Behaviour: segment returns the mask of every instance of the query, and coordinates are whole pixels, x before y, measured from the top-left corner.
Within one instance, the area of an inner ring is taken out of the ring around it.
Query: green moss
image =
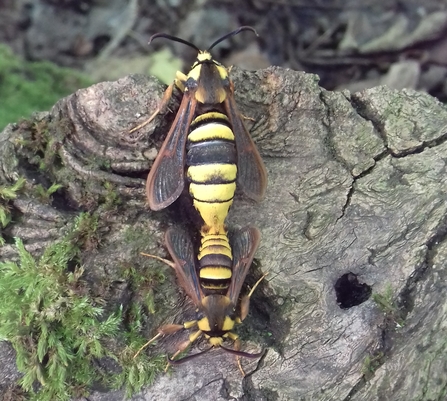
[[[10,341],[17,354],[17,367],[23,375],[19,383],[31,400],[67,400],[73,397],[82,397],[87,395],[94,381],[117,388],[124,386],[128,395],[151,383],[166,364],[164,356],[152,358],[145,353],[133,357],[146,340],[141,334],[143,318],[140,306],[135,302],[125,314],[119,306],[113,314],[105,311],[106,300],[92,294],[88,283],[83,280],[84,269],[79,264],[81,251],[97,243],[98,216],[82,213],[75,220],[69,233],[58,242],[48,247],[40,258],[35,258],[26,250],[21,240],[16,239],[19,261],[0,262],[0,340]],[[127,277],[149,287],[165,279],[162,273],[152,272],[146,277],[141,279],[135,271],[130,271]],[[120,367],[119,372],[108,373],[99,367],[98,360],[105,357],[114,360]],[[118,342],[122,344],[121,348],[110,346]]]
[[[155,312],[155,295],[154,290],[165,282],[165,276],[159,264],[154,263],[154,267],[150,269],[145,269],[142,271],[135,269],[135,267],[131,266],[122,267],[123,276],[126,281],[128,281],[134,292],[138,294],[139,299],[147,309],[149,313],[154,314]]]
[[[10,223],[11,219],[11,214],[9,206],[9,201],[15,199],[18,193],[23,187],[27,181],[21,176],[15,183],[10,186],[0,186],[0,229],[6,227]],[[4,239],[0,234],[0,246],[4,244]]]
[[[116,186],[109,182],[104,182],[103,186],[105,187],[106,193],[102,200],[101,201],[102,208],[107,211],[114,210],[115,210],[122,204],[122,200],[120,195],[119,194],[116,189]]]
[[[382,294],[380,293],[374,293],[372,297],[374,301],[381,310],[385,313],[391,314],[395,312],[396,308],[393,298],[393,291],[392,286],[388,284],[385,289],[385,290]]]
[[[373,376],[375,372],[384,362],[384,355],[382,352],[378,352],[372,355],[367,355],[364,360],[362,368],[362,372],[365,377],[366,380],[370,380]]]
[[[147,227],[140,223],[128,226],[124,233],[123,238],[126,244],[130,245],[136,254],[143,252],[148,253],[148,239],[148,235],[151,236],[152,232],[148,232]],[[144,235],[141,234],[144,233]]]
[[[78,257],[79,248],[65,238],[47,248],[41,257],[37,260],[26,250],[21,240],[16,240],[19,257],[19,263],[9,261],[0,263],[0,337],[11,342],[17,354],[17,368],[24,374],[19,383],[23,389],[31,394],[35,393],[35,382],[41,383],[35,399],[43,400],[67,400],[74,394],[79,396],[87,392],[87,388],[98,375],[95,371],[94,359],[109,356],[109,352],[103,344],[104,339],[112,337],[118,333],[121,320],[120,311],[104,317],[104,308],[88,296],[85,282],[81,278],[84,270],[78,266],[68,272],[67,265]]]
[[[397,304],[394,299],[393,288],[389,283],[386,287],[383,293],[375,293],[372,295],[372,299],[389,320],[395,322],[397,329],[403,326],[405,322],[402,318],[401,313]]]
[[[76,244],[86,250],[91,251],[97,249],[100,243],[100,239],[97,230],[98,230],[99,218],[97,214],[82,213],[74,219],[74,229],[67,236],[71,243]]]
[[[92,84],[86,77],[75,71],[67,68],[62,68],[48,62],[25,62],[14,55],[9,47],[0,44],[0,92],[2,95],[2,107],[0,107],[0,131],[8,123],[16,121],[22,117],[28,117],[32,112],[47,110],[62,97],[67,95],[82,87]]]
[[[125,388],[127,397],[136,392],[140,391],[143,386],[151,384],[155,378],[156,374],[162,371],[166,365],[166,359],[164,355],[160,355],[156,357],[149,357],[145,352],[141,352],[136,356],[138,351],[148,340],[141,336],[142,322],[144,318],[142,308],[133,302],[126,316],[127,326],[124,334],[127,345],[119,355],[119,360],[122,368],[121,372],[113,376],[110,381],[111,388]]]
[[[46,171],[50,167],[54,165],[56,154],[56,149],[61,140],[55,133],[62,132],[55,127],[53,127],[50,134],[50,128],[52,124],[46,119],[36,121],[23,119],[19,121],[18,126],[21,136],[16,139],[16,143],[19,147],[19,154],[24,157],[32,164],[38,167],[42,171]]]
[[[35,193],[37,198],[41,203],[45,204],[49,204],[51,203],[52,195],[59,189],[63,187],[63,186],[59,184],[53,183],[50,187],[46,189],[40,184],[34,187]]]

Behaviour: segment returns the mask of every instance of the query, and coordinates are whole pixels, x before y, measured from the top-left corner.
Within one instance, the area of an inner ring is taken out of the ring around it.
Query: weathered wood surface
[[[136,400],[444,400],[447,396],[447,321],[446,294],[447,150],[447,109],[430,96],[412,91],[392,91],[383,86],[356,94],[329,92],[319,87],[315,76],[276,67],[252,73],[233,69],[237,101],[243,114],[253,119],[247,121],[269,173],[267,196],[260,205],[238,197],[228,219],[230,225],[254,224],[262,230],[263,239],[255,258],[261,270],[271,272],[253,297],[250,317],[242,324],[254,341],[243,341],[243,349],[252,352],[266,347],[266,354],[260,361],[243,361],[249,375],[243,380],[230,356],[216,352],[194,362],[176,367],[171,375],[163,375]],[[127,136],[126,131],[149,116],[161,97],[163,87],[149,77],[133,76],[114,82],[100,83],[61,100],[50,113],[35,118],[48,122],[54,141],[54,159],[49,161],[51,179],[66,186],[64,202],[49,208],[23,196],[13,202],[13,208],[22,214],[21,222],[7,227],[6,235],[23,237],[29,249],[40,250],[56,239],[76,210],[95,208],[95,198],[105,195],[104,182],[111,182],[125,202],[124,211],[118,216],[103,215],[108,223],[99,251],[85,258],[86,271],[97,269],[113,276],[118,262],[134,262],[139,251],[157,252],[165,225],[175,223],[172,214],[150,212],[145,205],[144,178],[156,154],[155,149],[172,121],[172,114],[161,116],[135,135]],[[23,175],[38,182],[50,180],[26,162],[33,155],[20,148],[19,141],[28,129],[10,124],[0,136],[0,185]],[[334,285],[337,278],[350,271],[379,294],[392,287],[397,313],[385,316],[372,299],[346,310],[338,307]],[[364,376],[366,356],[382,355],[374,372]],[[129,227],[141,231],[141,239],[130,244],[123,239]],[[119,399],[120,393],[109,394],[93,393],[89,400]],[[1,258],[11,257],[15,252],[8,244],[0,249]],[[176,281],[167,267],[174,287]],[[259,329],[265,335],[254,336]]]

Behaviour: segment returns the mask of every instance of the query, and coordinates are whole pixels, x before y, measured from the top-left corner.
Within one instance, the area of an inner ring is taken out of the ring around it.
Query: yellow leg
[[[164,112],[167,108],[170,99],[172,95],[174,84],[170,84],[172,85],[169,85],[164,94],[160,104],[151,116],[147,120],[135,127],[129,131],[127,132],[130,134],[142,128],[151,122],[160,112]]]
[[[185,349],[180,349],[175,352],[170,359],[174,359],[182,352],[183,352],[190,343],[189,340],[186,347],[183,348]],[[184,347],[179,347],[182,348]]]
[[[249,293],[248,295],[249,299],[253,293],[262,280],[270,273],[268,272],[266,272],[255,284]]]
[[[186,327],[184,325],[174,324],[166,324],[168,325],[161,326],[158,330],[158,334],[155,336],[141,347],[134,356],[135,359],[141,352],[143,350],[149,345],[161,337],[165,335],[169,335],[174,333]]]
[[[256,122],[256,120],[254,118],[246,116],[242,114],[241,115],[241,116],[243,119],[253,121],[251,122]]]
[[[161,335],[163,334],[159,333],[155,336],[141,347],[133,357],[135,359],[141,352],[142,351],[149,345],[153,342],[157,340],[159,338],[163,336]]]
[[[240,356],[235,357],[237,358],[237,364],[240,371],[242,375],[242,377],[245,377],[246,375],[245,371],[243,369],[241,364],[241,360]]]
[[[248,314],[249,308],[250,298],[257,287],[263,279],[267,276],[269,272],[267,272],[258,280],[250,291],[248,295],[243,297],[241,301],[241,308],[240,306],[241,312],[240,321],[244,320]]]
[[[191,340],[187,340],[180,345],[178,350],[174,353],[170,359],[173,360],[191,344]],[[164,372],[166,373],[170,365],[170,364],[168,361],[166,368],[165,366]]]
[[[242,377],[245,377],[246,375],[245,371],[243,370],[241,362],[241,358],[240,356],[236,356],[237,362],[238,367],[242,375]],[[234,349],[238,351],[240,351],[241,345],[240,340],[238,337],[235,341],[234,345]]]
[[[225,336],[234,341],[234,350],[239,351],[240,351],[241,345],[239,337],[237,334],[230,332],[228,332]],[[247,376],[246,375],[242,367],[241,362],[241,357],[237,355],[236,358],[237,364],[240,371],[243,377]]]
[[[190,344],[190,343],[191,342],[187,341],[181,345],[178,350],[174,353],[170,359],[174,359],[176,357],[187,348]],[[166,373],[168,369],[171,364],[168,362],[164,370],[165,374]]]
[[[196,340],[202,333],[201,329],[197,331],[189,335],[189,339],[185,341],[179,346],[177,351],[173,354],[171,358],[168,359],[173,360],[182,352],[185,351],[187,347],[191,345]],[[195,325],[197,321],[192,321],[184,324],[185,328],[189,328],[186,326],[192,327],[193,322]],[[168,367],[170,364],[168,362],[168,366],[165,368],[165,372],[167,371]]]
[[[162,258],[158,256],[150,254],[144,253],[140,253],[141,255],[155,259],[160,261],[164,263],[173,268],[175,268],[175,263],[164,258]]]

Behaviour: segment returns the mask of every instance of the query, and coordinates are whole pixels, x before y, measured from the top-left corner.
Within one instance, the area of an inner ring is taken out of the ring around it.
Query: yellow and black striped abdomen
[[[235,194],[237,173],[237,156],[234,136],[228,119],[224,114],[216,112],[209,112],[199,116],[192,122],[190,132],[188,136],[186,160],[187,170],[187,178],[189,182],[189,192],[193,199],[193,204],[204,221],[203,231],[209,234],[221,234],[225,233],[224,223]]]
[[[203,225],[201,229],[201,245],[198,256],[199,268],[199,276],[202,289],[205,294],[225,294],[231,281],[233,260],[232,253],[225,226],[225,220],[232,204],[236,188],[237,168],[237,157],[235,139],[228,119],[224,114],[216,112],[208,112],[200,115],[192,122],[190,132],[188,136],[186,160],[189,191],[193,199],[193,204],[203,220]]]
[[[232,278],[232,253],[228,238],[226,233],[215,235],[214,234],[206,235],[202,237],[201,245],[198,256],[199,266],[199,276],[202,289],[207,296],[212,293],[225,294]]]

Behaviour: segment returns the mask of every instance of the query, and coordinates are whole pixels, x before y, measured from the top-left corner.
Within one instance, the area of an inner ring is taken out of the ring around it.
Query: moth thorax
[[[206,334],[210,335],[212,337],[221,336],[227,332],[232,330],[235,324],[234,319],[230,316],[233,312],[233,307],[229,298],[224,295],[215,294],[204,297],[202,301],[201,309],[204,315],[204,317],[197,322],[199,329]]]
[[[207,60],[193,68],[193,69],[188,76],[193,78],[197,77],[196,81],[198,85],[195,94],[196,100],[200,103],[207,105],[214,105],[223,103],[227,96],[227,90],[229,87],[229,82],[227,70],[222,66],[218,65],[212,61]]]

